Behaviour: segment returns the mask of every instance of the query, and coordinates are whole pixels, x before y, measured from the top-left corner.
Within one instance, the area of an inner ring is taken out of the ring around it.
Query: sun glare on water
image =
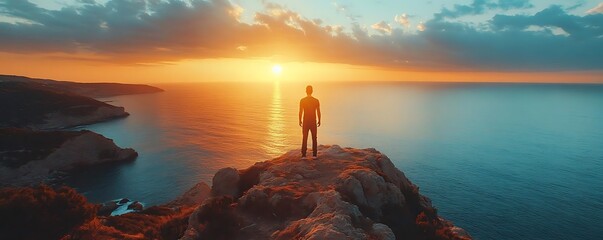
[[[279,75],[282,73],[282,68],[280,64],[275,64],[274,66],[273,64],[272,71],[273,74],[278,76]]]

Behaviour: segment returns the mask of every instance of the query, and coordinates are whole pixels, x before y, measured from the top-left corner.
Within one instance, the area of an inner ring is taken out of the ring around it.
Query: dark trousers
[[[312,144],[313,156],[317,156],[317,127],[316,123],[313,123],[305,124],[305,121],[302,128],[303,139],[302,144],[302,148],[301,150],[302,156],[306,156],[307,147],[308,131],[310,131],[312,135]]]

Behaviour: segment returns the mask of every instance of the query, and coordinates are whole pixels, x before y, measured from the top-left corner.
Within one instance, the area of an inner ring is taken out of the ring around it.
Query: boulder
[[[171,207],[194,207],[200,205],[205,199],[209,197],[211,189],[206,183],[200,182],[195,185],[182,195],[176,199],[165,205]]]
[[[404,197],[399,188],[394,184],[390,182],[386,182],[377,172],[366,169],[350,169],[341,173],[337,178],[335,188],[350,201],[355,204],[367,210],[366,214],[370,215],[373,219],[379,220],[382,216],[381,210],[383,206],[390,204],[404,206]]]
[[[140,202],[136,201],[135,201],[130,204],[129,204],[127,208],[128,210],[141,211],[143,210],[143,206]]]
[[[237,197],[239,193],[239,188],[238,190],[239,182],[240,178],[239,173],[235,168],[223,168],[218,171],[214,176],[212,182],[212,187],[211,191],[213,196],[230,196]]]
[[[118,208],[118,206],[116,202],[114,201],[110,201],[100,204],[99,208],[97,212],[97,215],[102,216],[110,216],[112,212]]]

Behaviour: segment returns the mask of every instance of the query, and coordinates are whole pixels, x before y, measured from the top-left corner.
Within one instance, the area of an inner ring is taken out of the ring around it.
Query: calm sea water
[[[467,230],[478,239],[603,239],[603,85],[479,84],[408,83],[315,83],[315,96],[322,101],[323,125],[319,129],[319,143],[363,148],[374,147],[386,154],[432,200],[442,216]],[[121,147],[132,147],[141,154],[135,162],[101,167],[83,171],[70,178],[68,183],[96,202],[125,197],[144,202],[148,205],[164,203],[176,197],[199,181],[211,182],[212,174],[224,167],[246,168],[255,162],[272,158],[300,146],[301,132],[297,122],[298,100],[305,96],[303,84],[282,83],[213,83],[160,85],[166,93],[125,96],[103,99],[127,108],[132,115],[128,118],[84,127],[114,139]]]

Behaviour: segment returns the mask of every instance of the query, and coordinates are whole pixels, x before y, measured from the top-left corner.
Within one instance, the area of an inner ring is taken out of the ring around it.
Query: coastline
[[[119,148],[112,140],[91,131],[74,131],[69,129],[74,127],[109,121],[129,116],[124,107],[114,106],[91,97],[105,97],[130,94],[156,93],[164,90],[146,85],[101,83],[80,83],[4,75],[0,75],[0,106],[3,110],[0,120],[0,168],[1,186],[25,186],[46,183],[60,183],[63,176],[83,167],[114,162],[134,161],[139,154],[132,148]]]

